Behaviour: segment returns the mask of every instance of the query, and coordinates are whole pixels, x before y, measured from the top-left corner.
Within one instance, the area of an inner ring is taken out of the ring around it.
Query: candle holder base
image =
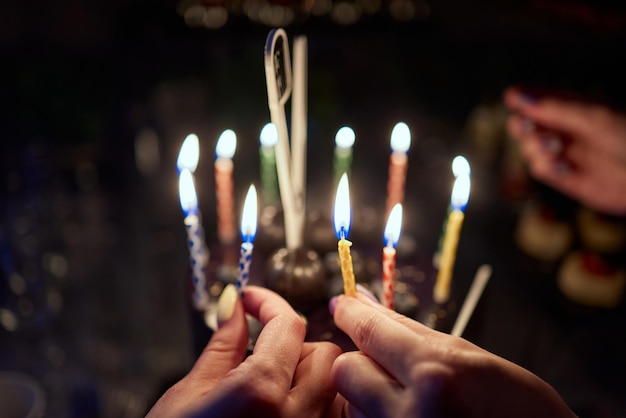
[[[453,298],[444,303],[438,303],[434,302],[425,309],[420,310],[418,321],[432,329],[448,333],[451,331],[456,311],[456,303]]]
[[[323,264],[318,254],[311,249],[303,248],[292,250],[281,248],[272,255],[269,261],[265,280],[267,287],[275,291],[287,300],[295,310],[306,313],[322,305],[326,299],[326,276]]]
[[[284,216],[282,208],[275,206],[265,206],[261,211],[258,224],[257,236],[255,240],[255,248],[259,250],[263,255],[268,255],[275,251],[283,246],[285,241]]]
[[[307,244],[321,255],[337,251],[337,241],[336,236],[332,227],[332,221],[330,216],[326,215],[319,211],[313,211],[308,214],[306,224],[306,232],[305,237]]]

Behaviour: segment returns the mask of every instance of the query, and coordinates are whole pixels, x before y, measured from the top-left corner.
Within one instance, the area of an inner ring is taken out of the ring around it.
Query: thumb
[[[227,373],[236,367],[242,362],[246,352],[248,341],[248,327],[242,303],[236,288],[232,283],[224,288],[218,302],[218,318],[220,325],[196,362],[189,375],[202,380],[217,382]]]

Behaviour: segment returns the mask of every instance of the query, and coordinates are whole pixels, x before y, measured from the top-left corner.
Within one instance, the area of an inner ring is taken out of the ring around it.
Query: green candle
[[[353,147],[355,140],[355,134],[352,128],[345,126],[338,130],[335,139],[334,166],[334,180],[336,185],[344,173],[350,174],[350,170],[352,161]]]
[[[260,172],[263,191],[263,200],[266,205],[276,205],[278,200],[276,161],[274,148],[277,142],[278,137],[275,125],[271,123],[267,123],[260,132]]]

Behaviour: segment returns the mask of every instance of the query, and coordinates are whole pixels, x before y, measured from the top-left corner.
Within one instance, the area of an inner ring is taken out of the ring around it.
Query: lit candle
[[[241,223],[241,230],[242,242],[240,251],[239,266],[237,281],[237,288],[241,293],[249,280],[251,263],[253,250],[253,242],[256,234],[257,226],[257,195],[255,186],[251,185],[248,191],[244,204]]]
[[[226,244],[233,242],[236,236],[234,197],[233,172],[233,156],[235,152],[237,144],[236,134],[233,130],[227,129],[219,137],[216,145],[215,176],[217,208],[217,218],[218,236],[221,243]]]
[[[278,140],[278,135],[276,127],[272,122],[265,124],[260,133],[260,157],[261,179],[263,190],[263,200],[266,205],[275,205],[278,199],[277,182],[276,163],[275,152],[274,148]]]
[[[195,204],[194,212],[196,217],[198,218],[198,223],[201,228],[202,222],[202,217],[197,202],[197,197],[195,191],[195,181],[194,174],[197,168],[199,160],[199,141],[197,135],[190,133],[184,140],[178,155],[176,168],[179,175],[186,169],[191,172],[192,187],[194,188]],[[203,252],[203,258],[208,264],[209,256],[209,251],[204,240],[204,234],[202,234],[202,246],[195,250]]]
[[[350,173],[353,151],[353,146],[355,142],[355,134],[353,129],[347,126],[344,126],[337,131],[335,138],[334,165],[334,173],[335,185],[344,173]]]
[[[387,191],[386,213],[387,215],[396,203],[403,204],[405,189],[405,181],[408,162],[408,153],[411,143],[411,134],[409,128],[405,122],[398,122],[393,128],[390,141],[391,151],[388,176]]]
[[[471,171],[469,163],[465,157],[459,155],[454,158],[452,164],[452,171],[455,179],[462,175],[471,176]],[[449,214],[452,209],[449,204],[446,212],[446,216],[443,223],[442,228],[440,235],[436,252],[434,253],[432,262],[435,269],[439,268],[441,260],[441,253]]]
[[[184,221],[187,233],[190,259],[190,263],[192,271],[193,295],[193,303],[195,308],[199,310],[204,310],[207,306],[209,298],[206,288],[206,275],[205,270],[208,263],[208,251],[206,247],[202,225],[199,216],[196,192],[191,171],[185,168],[180,172],[179,181],[179,196],[181,207],[185,216]]]
[[[454,158],[452,164],[452,171],[455,178],[460,177],[458,176],[464,175],[471,176],[471,169],[468,160],[463,156],[459,155]]]
[[[340,265],[344,286],[344,294],[351,296],[356,296],[356,285],[350,248],[352,243],[346,239],[349,233],[351,221],[348,175],[344,173],[339,182],[337,190],[333,216],[335,232],[338,239],[338,250]]]
[[[188,169],[192,174],[195,173],[199,160],[199,141],[197,135],[190,133],[184,140],[178,155],[177,162],[177,172],[180,173],[184,169]]]
[[[402,218],[402,204],[395,204],[391,211],[384,231],[384,237],[385,247],[383,248],[382,267],[383,305],[390,309],[394,309],[395,293],[395,284],[396,274],[395,270],[396,260],[396,252],[395,247],[400,237]]]
[[[454,184],[451,196],[450,204],[451,210],[448,216],[446,229],[443,244],[440,268],[438,272],[433,293],[433,298],[436,303],[444,303],[448,300],[449,296],[452,276],[461,229],[464,219],[464,211],[468,203],[470,190],[470,177],[467,173],[457,177]]]

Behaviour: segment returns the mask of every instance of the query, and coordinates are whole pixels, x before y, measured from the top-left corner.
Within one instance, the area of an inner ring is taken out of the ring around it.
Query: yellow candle
[[[455,157],[452,163],[452,171],[455,179],[460,175],[466,175],[471,176],[471,171],[469,163],[465,157],[460,155]],[[445,234],[447,220],[452,209],[451,204],[448,207],[446,214],[446,217],[443,224],[439,240],[437,249],[433,257],[432,263],[434,268],[438,269],[440,267],[441,255],[443,247],[443,242]]]
[[[356,296],[356,282],[353,269],[353,264],[350,249],[352,242],[345,239],[346,238],[341,238],[338,242],[338,250],[340,261],[340,265],[344,287],[344,294],[348,296]]]
[[[438,303],[445,303],[449,297],[453,269],[462,225],[464,218],[464,213],[459,210],[452,210],[448,217],[446,230],[443,245],[440,268],[438,272],[437,278],[434,290],[434,300]]]
[[[350,249],[352,243],[346,239],[349,233],[350,227],[350,208],[348,176],[344,173],[341,178],[338,185],[335,203],[333,220],[336,234],[338,238],[338,251],[342,276],[344,284],[344,293],[349,296],[356,296],[356,282],[353,269],[353,264]]]
[[[461,229],[464,219],[464,212],[469,198],[470,184],[470,178],[469,174],[464,174],[457,177],[454,184],[450,205],[452,209],[449,213],[447,221],[439,270],[433,292],[433,298],[436,303],[445,303],[449,298],[453,272],[460,235]]]

